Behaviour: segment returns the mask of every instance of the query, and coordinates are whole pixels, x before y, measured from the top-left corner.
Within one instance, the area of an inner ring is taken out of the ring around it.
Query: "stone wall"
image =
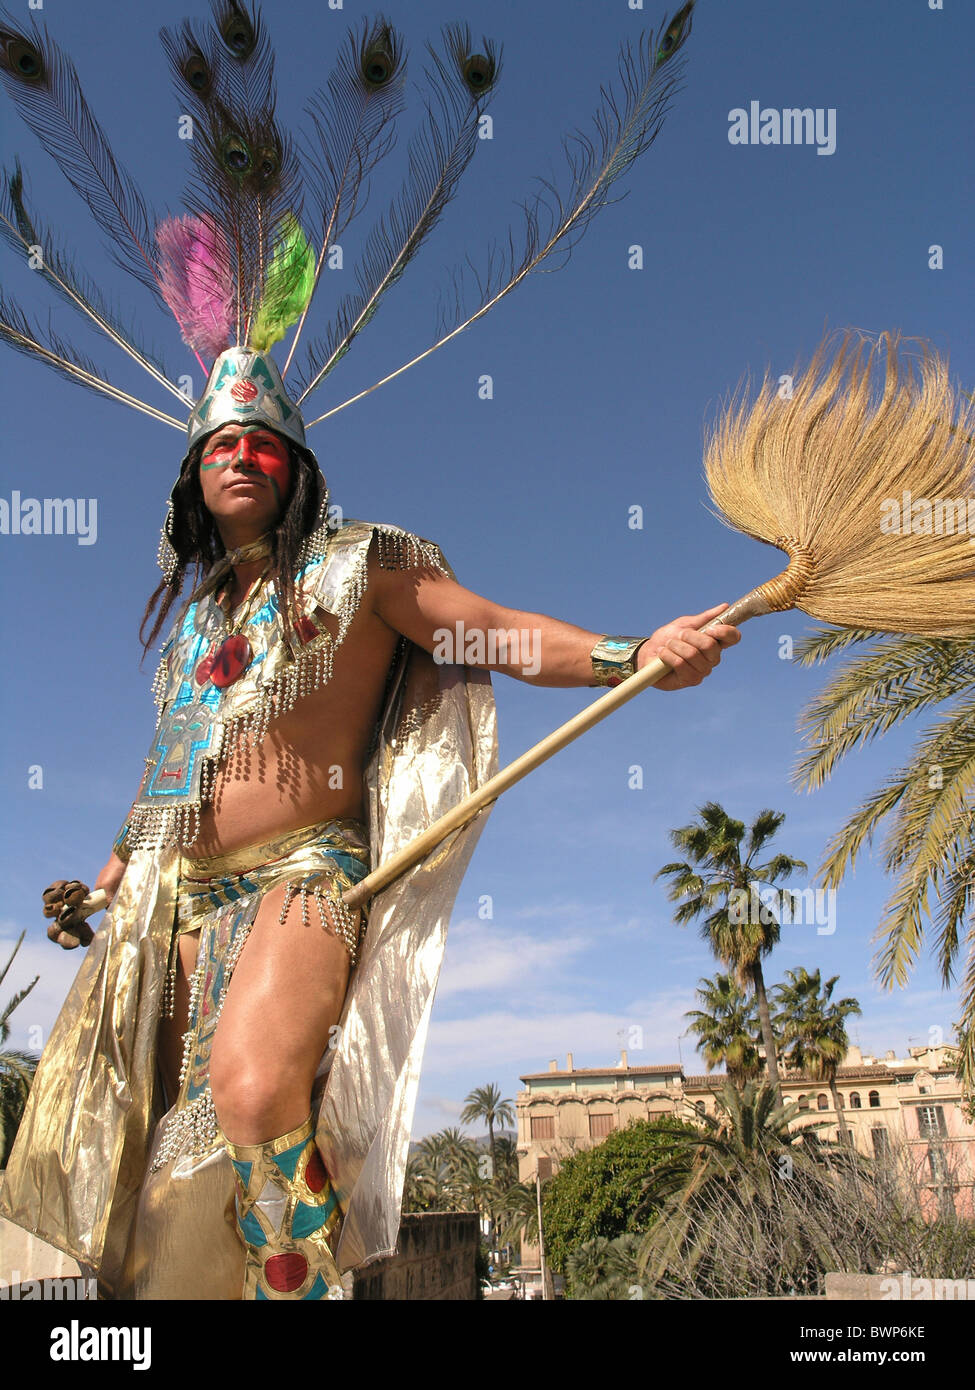
[[[370,1265],[355,1275],[353,1298],[381,1301],[410,1300],[472,1300],[477,1298],[478,1288],[476,1260],[480,1237],[477,1213],[414,1213],[403,1216],[395,1255]]]

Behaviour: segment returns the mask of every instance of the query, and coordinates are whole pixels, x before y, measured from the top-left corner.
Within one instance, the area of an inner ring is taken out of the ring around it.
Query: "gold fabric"
[[[346,1215],[335,1255],[341,1272],[393,1253],[398,1233],[412,1122],[424,1046],[453,903],[488,812],[482,812],[417,866],[370,901],[369,923],[354,981],[341,1020],[341,1033],[319,1116],[317,1141]],[[497,772],[496,711],[488,672],[437,663],[417,647],[399,669],[382,723],[379,747],[367,771],[372,862],[375,868]]]
[[[204,882],[217,878],[248,874],[256,868],[270,867],[332,832],[340,834],[347,843],[360,840],[365,829],[362,822],[347,817],[291,830],[262,843],[247,846],[216,856],[196,859],[183,855],[181,862],[180,878],[184,882]],[[363,840],[364,847],[368,850],[368,842]]]
[[[232,1174],[226,1152],[173,1165],[171,1177],[189,1176],[179,1201],[173,1201],[173,1183],[147,1184],[139,1214],[140,1235],[126,1269],[126,1253],[147,1168],[151,1164],[156,1036],[176,905],[178,857],[174,849],[134,852],[112,907],[90,946],[42,1057],[8,1166],[0,1206],[3,1215],[97,1271],[101,1293],[163,1298],[240,1298],[242,1249],[234,1225]],[[370,903],[369,926],[341,1019],[340,1039],[320,1097],[316,1138],[345,1217],[334,1257],[341,1272],[392,1252],[395,1246],[420,1066],[450,911],[487,812],[483,813]],[[377,866],[495,772],[497,763],[494,705],[488,673],[439,663],[407,642],[395,672],[367,778],[371,862]],[[363,524],[359,543],[367,549],[372,531]]]
[[[156,1039],[169,946],[175,914],[178,857],[175,851],[133,855],[106,919],[89,946],[41,1058],[7,1168],[0,1204],[3,1215],[98,1272],[101,1293],[111,1295],[118,1281],[143,1178],[153,1111]]]

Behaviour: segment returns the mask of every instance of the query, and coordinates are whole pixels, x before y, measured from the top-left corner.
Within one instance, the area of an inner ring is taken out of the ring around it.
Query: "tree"
[[[739,1086],[761,1074],[761,1063],[755,1037],[759,1029],[754,997],[747,997],[731,975],[717,974],[714,979],[700,979],[696,995],[703,1008],[685,1013],[684,1017],[692,1020],[688,1031],[698,1036],[697,1046],[703,1057],[708,1072],[724,1064],[730,1080]]]
[[[597,1145],[565,1159],[543,1188],[542,1219],[548,1260],[553,1269],[564,1274],[570,1253],[582,1243],[601,1236],[610,1241],[628,1231],[645,1230],[654,1217],[648,1209],[638,1215],[642,1184],[675,1132],[697,1132],[680,1120],[668,1117],[652,1121],[635,1121],[613,1133]]]
[[[475,1123],[481,1120],[487,1125],[492,1166],[492,1173],[497,1170],[497,1158],[494,1128],[495,1124],[514,1125],[515,1117],[511,1099],[502,1099],[500,1090],[493,1082],[475,1089],[466,1097],[465,1106],[460,1117],[462,1123]]]
[[[801,723],[808,748],[796,774],[799,785],[812,790],[827,781],[843,757],[904,720],[930,715],[907,762],[857,808],[830,842],[821,871],[825,885],[835,888],[883,826],[885,867],[897,880],[878,931],[877,975],[887,988],[906,983],[923,943],[926,918],[933,918],[937,934],[935,946],[944,986],[950,985],[960,958],[963,962],[960,1072],[967,1090],[975,1089],[975,641],[939,640],[826,627],[804,640],[796,660],[805,665],[821,663],[835,653],[868,643],[837,671],[828,685],[804,710]]]
[[[467,1157],[475,1149],[474,1142],[457,1127],[445,1129],[422,1140],[408,1162],[406,1194],[404,1210],[414,1211],[433,1210],[461,1211],[473,1209],[467,1178]]]
[[[862,1013],[858,1000],[849,997],[832,1002],[832,993],[839,977],[835,976],[822,984],[818,968],[812,975],[802,966],[798,971],[786,970],[787,983],[776,986],[777,1024],[789,1048],[786,1059],[788,1065],[829,1086],[843,1142],[850,1145],[851,1138],[836,1086],[837,1070],[850,1048],[845,1022],[848,1016]]]
[[[792,896],[775,883],[808,866],[780,852],[761,865],[754,860],[783,824],[785,814],[763,809],[749,828],[744,859],[741,854],[746,825],[733,819],[718,803],[709,802],[699,809],[699,821],[669,832],[673,845],[688,854],[690,860],[665,864],[656,877],[670,877],[669,899],[678,904],[674,917],[680,926],[704,916],[700,933],[720,962],[733,969],[739,984],[754,991],[769,1075],[777,1097],[780,1093],[776,1047],[761,962],[779,941],[780,923],[776,914]]]
[[[619,1301],[641,1296],[637,1259],[642,1239],[640,1233],[628,1232],[609,1241],[602,1237],[598,1237],[577,1247],[567,1261],[566,1272],[570,1298],[591,1301]]]
[[[16,1049],[7,1049],[6,1044],[10,1034],[10,1018],[15,1008],[27,997],[38,981],[38,975],[28,986],[15,994],[0,1014],[0,1166],[4,1165],[21,1120],[38,1060],[37,1055]],[[22,931],[7,962],[0,972],[1,985],[27,933]]]
[[[643,1186],[643,1202],[637,1212],[657,1214],[642,1243],[637,1264],[649,1296],[720,1298],[819,1291],[819,1280],[827,1269],[875,1267],[881,1257],[871,1218],[875,1206],[869,1163],[850,1148],[825,1144],[814,1131],[818,1126],[789,1129],[799,1112],[796,1104],[779,1105],[773,1085],[750,1081],[740,1093],[729,1081],[717,1094],[718,1114],[700,1116],[698,1129],[672,1135]]]
[[[505,1191],[499,1207],[498,1217],[499,1227],[499,1241],[504,1246],[513,1245],[516,1239],[523,1238],[527,1244],[538,1246],[537,1194],[534,1179],[524,1183],[514,1182]]]
[[[494,1208],[501,1199],[501,1184],[498,1180],[497,1149],[494,1131],[495,1124],[515,1124],[515,1116],[511,1100],[502,1098],[500,1090],[493,1082],[475,1089],[466,1097],[465,1106],[461,1113],[461,1123],[484,1122],[488,1128],[490,1159],[490,1174],[484,1173],[482,1164],[478,1162],[476,1170],[471,1172],[470,1183],[478,1189],[477,1207],[481,1211],[486,1204],[490,1215],[490,1229],[489,1242],[493,1245],[495,1225]]]

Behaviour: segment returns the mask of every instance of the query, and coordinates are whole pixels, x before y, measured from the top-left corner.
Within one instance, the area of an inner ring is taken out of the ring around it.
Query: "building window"
[[[947,1132],[945,1123],[943,1107],[930,1105],[919,1106],[917,1111],[919,1135],[923,1139],[932,1139],[946,1136]]]
[[[880,1126],[871,1128],[871,1136],[873,1147],[875,1157],[879,1158],[888,1156],[890,1152],[890,1146],[888,1132],[885,1128]]]
[[[613,1131],[613,1113],[589,1113],[589,1125],[590,1137],[594,1139],[606,1137]]]
[[[534,1116],[530,1118],[531,1140],[550,1140],[555,1138],[554,1125],[554,1116]]]
[[[946,1183],[949,1176],[945,1153],[939,1147],[929,1150],[928,1159],[932,1181],[938,1183]]]
[[[868,1102],[870,1108],[880,1108],[880,1094],[875,1090],[871,1090],[868,1094]]]
[[[699,1099],[695,1104],[696,1113],[701,1116],[705,1115],[706,1111],[705,1101]]]
[[[798,1106],[800,1111],[805,1111],[809,1110],[809,1099],[807,1095],[801,1094],[798,1099]]]
[[[850,1096],[850,1109],[857,1109],[862,1108],[861,1098],[858,1092],[852,1092]]]
[[[819,1093],[817,1096],[817,1109],[820,1111],[826,1111],[829,1107],[828,1097],[823,1093]]]

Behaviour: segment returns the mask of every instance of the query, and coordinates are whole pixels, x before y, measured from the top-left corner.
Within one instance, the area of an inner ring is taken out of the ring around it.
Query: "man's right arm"
[[[113,901],[125,872],[129,855],[124,848],[128,826],[127,820],[116,836],[110,857],[100,872],[94,884],[94,890],[103,890],[108,898],[108,906]],[[62,925],[67,929],[58,934],[53,934],[53,926],[48,935],[65,949],[73,949],[80,943],[77,933],[82,924],[86,927],[85,919],[79,919],[73,927],[70,914]],[[80,944],[89,945],[91,938],[91,928],[81,930]],[[148,772],[148,768],[141,781],[138,796],[141,792]]]
[[[110,900],[114,898],[127,866],[126,862],[113,852],[94,883],[94,889],[104,889]]]

